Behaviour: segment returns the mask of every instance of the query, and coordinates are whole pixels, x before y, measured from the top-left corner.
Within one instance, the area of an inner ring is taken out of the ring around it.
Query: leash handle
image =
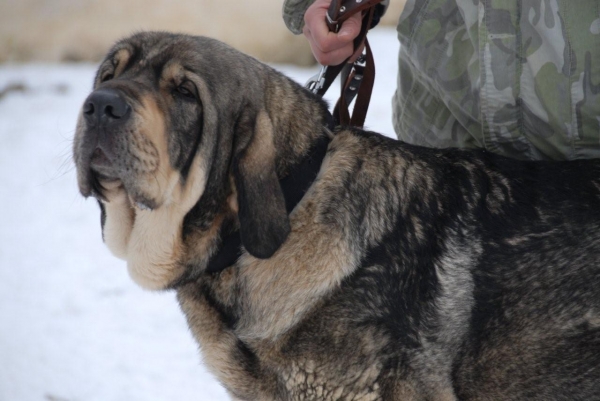
[[[367,113],[375,77],[375,67],[370,47],[366,38],[367,33],[373,22],[375,7],[385,0],[332,0],[326,15],[326,22],[331,32],[338,32],[342,24],[349,18],[359,12],[363,14],[361,31],[354,41],[354,53],[342,63],[336,66],[323,66],[318,74],[313,77],[307,82],[306,87],[318,96],[323,96],[337,76],[342,74],[342,81],[340,97],[334,109],[333,115],[336,125],[350,125],[362,127]],[[356,95],[357,97],[352,116],[350,118],[349,106]],[[354,63],[349,63],[349,59],[356,59]]]
[[[330,30],[337,33],[342,24],[349,18],[355,14],[374,7],[378,4],[383,2],[385,0],[332,0],[326,15],[326,22]]]

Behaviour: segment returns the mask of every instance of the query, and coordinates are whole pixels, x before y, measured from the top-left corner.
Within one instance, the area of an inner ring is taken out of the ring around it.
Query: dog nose
[[[97,123],[101,122],[105,123],[114,122],[122,122],[129,116],[131,108],[127,102],[119,92],[113,89],[100,89],[91,93],[84,103],[83,109],[83,113],[86,119],[90,123]]]

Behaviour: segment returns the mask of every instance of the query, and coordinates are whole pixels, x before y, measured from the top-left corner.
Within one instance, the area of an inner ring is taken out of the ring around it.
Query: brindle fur
[[[505,159],[482,151],[436,150],[407,145],[374,133],[353,129],[337,129],[316,181],[288,218],[278,182],[324,133],[327,106],[280,73],[212,39],[162,33],[141,33],[117,43],[100,67],[94,89],[112,88],[123,93],[132,108],[132,116],[118,133],[90,127],[80,118],[74,144],[81,193],[100,198],[105,242],[116,255],[126,260],[133,279],[145,288],[174,289],[208,367],[236,400],[589,400],[600,398],[600,161],[526,162]],[[204,272],[209,259],[218,249],[224,236],[239,228],[246,251],[235,265],[215,275]],[[114,160],[106,169],[89,167],[98,145]],[[193,96],[182,97],[177,88],[185,84]]]

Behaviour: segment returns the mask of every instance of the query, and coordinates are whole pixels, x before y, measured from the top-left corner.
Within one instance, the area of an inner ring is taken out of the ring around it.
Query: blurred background
[[[291,35],[283,25],[280,0],[235,1],[221,0],[0,0],[0,401],[224,401],[230,398],[204,365],[173,292],[150,292],[140,289],[128,276],[125,262],[112,256],[102,242],[98,206],[93,199],[84,199],[78,191],[71,151],[75,125],[81,105],[90,92],[97,64],[114,41],[133,32],[148,28],[214,36],[264,61],[302,84],[318,71],[304,38]],[[378,73],[365,127],[394,137],[391,121],[391,98],[396,85],[398,44],[395,27],[404,1],[394,0],[383,24],[369,33]],[[334,85],[325,97],[333,105],[339,89]]]
[[[19,62],[42,61],[51,62],[74,61],[98,61],[115,40],[139,30],[164,30],[210,36],[223,41],[266,62],[287,63],[306,66],[314,63],[306,41],[291,34],[284,25],[281,17],[282,1],[274,0],[235,1],[227,0],[0,0],[0,62]],[[396,25],[405,0],[392,0],[390,6],[382,24]]]

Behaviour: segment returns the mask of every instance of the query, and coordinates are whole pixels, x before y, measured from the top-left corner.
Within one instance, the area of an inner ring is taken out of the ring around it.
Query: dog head
[[[74,144],[74,154],[80,193],[98,198],[105,213],[103,228],[105,240],[114,253],[131,262],[134,245],[147,240],[137,237],[138,231],[159,229],[148,224],[136,231],[144,219],[161,213],[165,215],[161,224],[174,224],[174,228],[161,235],[175,237],[161,252],[172,252],[175,259],[185,250],[183,232],[191,226],[208,231],[216,216],[231,214],[239,224],[243,244],[249,253],[262,258],[270,257],[285,240],[290,230],[283,195],[277,178],[284,162],[277,162],[272,120],[265,108],[265,84],[273,70],[217,41],[206,38],[155,32],[144,32],[118,42],[100,65],[94,83],[93,91],[84,102],[78,120]],[[145,287],[163,288],[180,273],[172,273],[151,284],[137,279]],[[157,245],[145,244],[146,251],[151,252]],[[121,207],[118,213],[112,210]]]

